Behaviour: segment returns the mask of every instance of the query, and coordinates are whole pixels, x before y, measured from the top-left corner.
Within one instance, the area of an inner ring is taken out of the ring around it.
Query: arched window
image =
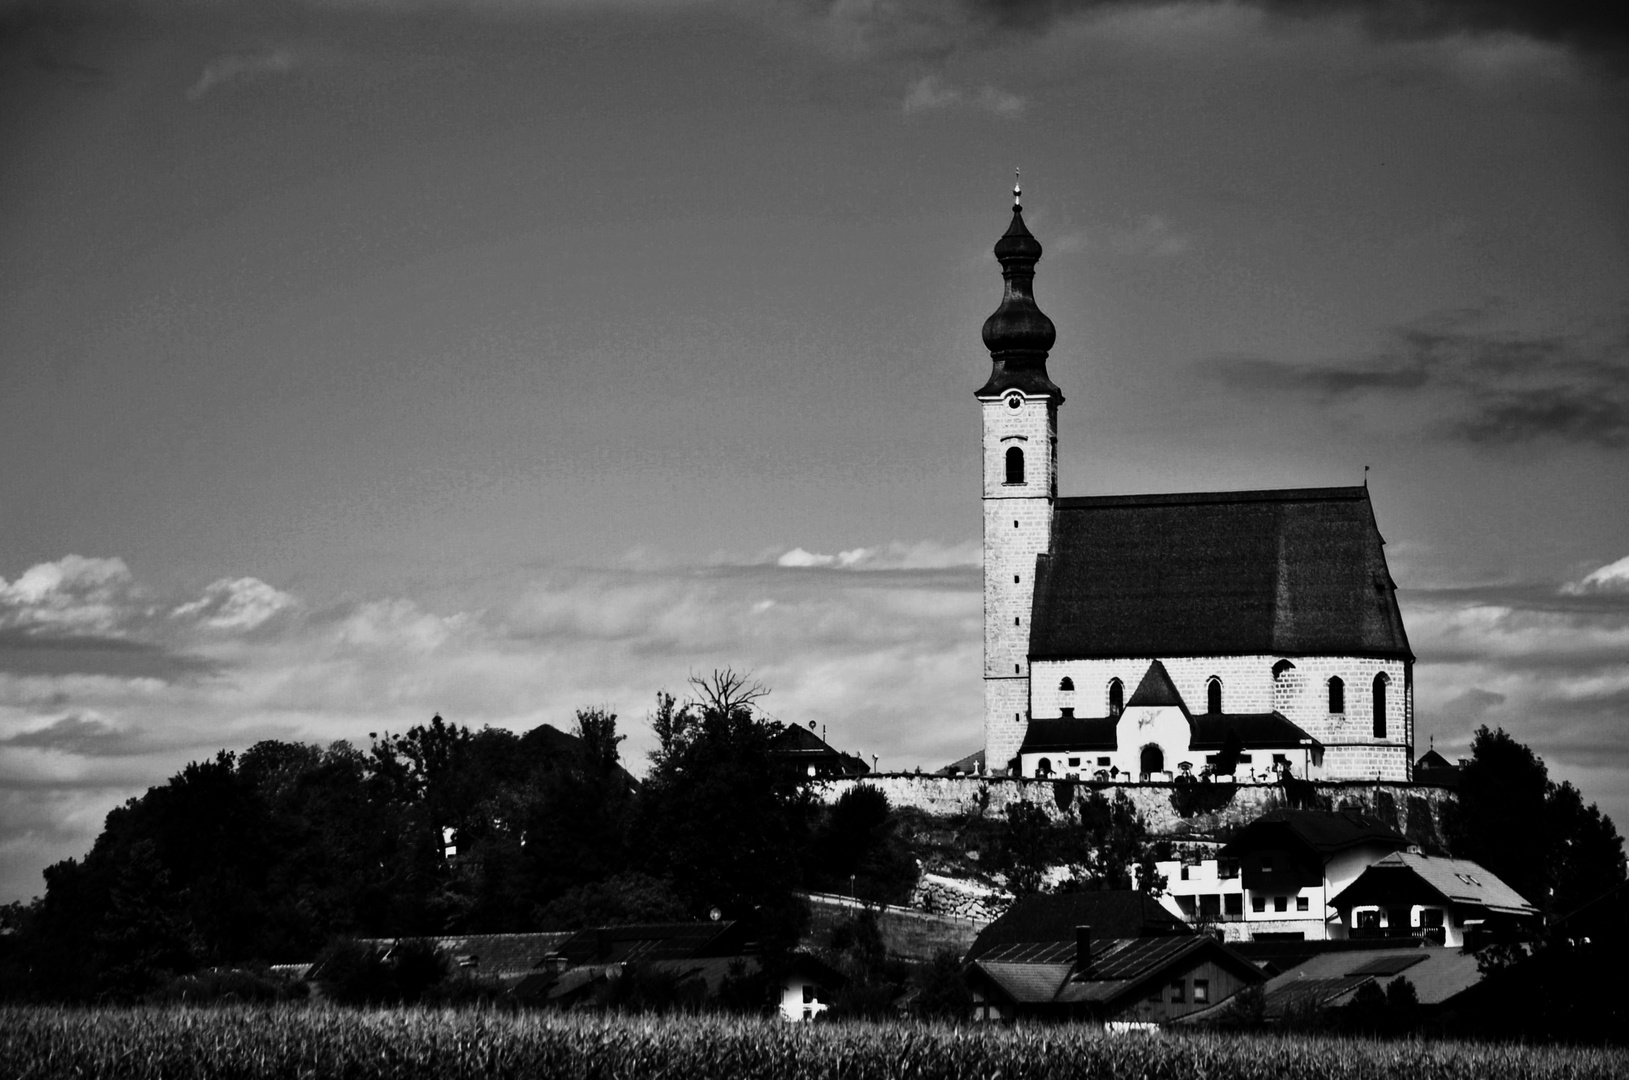
[[[1022,449],[1016,446],[1007,448],[1005,459],[1006,483],[1011,484],[1022,484],[1025,480],[1024,458]]]
[[[1037,765],[1036,772],[1036,776],[1043,776],[1050,775],[1052,771],[1052,765],[1049,758],[1041,757]]]
[[[1388,676],[1383,672],[1376,675],[1373,684],[1373,733],[1375,738],[1385,738],[1387,730],[1387,688],[1389,681]]]
[[[1339,676],[1330,678],[1328,685],[1329,712],[1333,714],[1341,714],[1345,713],[1344,688],[1344,682]]]
[[[1148,744],[1143,747],[1140,753],[1140,770],[1142,775],[1146,777],[1150,774],[1164,771],[1164,758],[1162,748],[1156,744]]]
[[[1215,715],[1222,713],[1222,684],[1220,678],[1212,675],[1207,682],[1207,713]]]
[[[1112,678],[1108,685],[1108,705],[1110,717],[1118,717],[1123,710],[1123,683],[1117,678]]]
[[[1075,691],[1075,686],[1071,677],[1066,676],[1060,681],[1059,688],[1060,691]]]
[[[1289,659],[1281,659],[1272,666],[1272,675],[1275,680],[1283,676],[1285,672],[1294,670],[1295,666]]]

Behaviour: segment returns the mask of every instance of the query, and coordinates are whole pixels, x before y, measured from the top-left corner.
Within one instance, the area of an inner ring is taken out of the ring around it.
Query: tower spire
[[[1052,321],[1038,308],[1033,295],[1034,266],[1042,254],[1042,246],[1028,230],[1022,218],[1021,173],[1015,168],[1012,220],[1006,232],[997,242],[993,251],[1002,268],[1004,291],[999,308],[983,323],[982,338],[992,358],[992,373],[985,386],[976,392],[979,397],[999,395],[1012,388],[1062,401],[1061,391],[1047,376],[1045,361],[1057,335]]]

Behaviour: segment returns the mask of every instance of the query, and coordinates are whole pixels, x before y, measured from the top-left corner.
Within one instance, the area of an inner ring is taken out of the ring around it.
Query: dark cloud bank
[[[1565,336],[1533,336],[1477,331],[1456,317],[1440,325],[1417,325],[1393,330],[1390,344],[1377,355],[1347,362],[1311,363],[1248,357],[1225,357],[1210,362],[1208,372],[1232,388],[1253,394],[1272,393],[1295,395],[1325,406],[1364,396],[1410,397],[1429,406],[1446,437],[1474,444],[1505,446],[1548,440],[1616,449],[1629,446],[1629,336],[1598,343]]]

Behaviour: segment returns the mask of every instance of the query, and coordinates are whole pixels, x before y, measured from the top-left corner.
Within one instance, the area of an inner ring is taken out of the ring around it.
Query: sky
[[[1478,724],[1505,728],[1625,826],[1629,809],[1629,33],[1587,4],[1437,2],[988,3],[975,0],[0,0],[0,661],[0,902],[43,892],[42,868],[87,851],[108,811],[192,761],[269,738],[358,744],[431,718],[523,731],[597,705],[618,712],[630,765],[644,762],[655,695],[719,667],[749,672],[771,689],[764,707],[890,769],[937,768],[982,744],[979,414],[972,395],[989,372],[978,331],[1002,291],[992,245],[1006,227],[1013,168],[1022,167],[1026,221],[1044,247],[1035,294],[1059,331],[1048,369],[1061,388],[1060,493],[1071,495],[1356,484],[1367,478],[1417,663],[1417,749],[1463,755]]]

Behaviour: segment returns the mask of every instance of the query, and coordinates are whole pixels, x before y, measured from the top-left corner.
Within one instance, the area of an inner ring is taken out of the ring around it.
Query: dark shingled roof
[[[1093,936],[1086,964],[1079,964],[1072,932],[1069,939],[1038,948],[1002,947],[970,959],[971,969],[1016,1005],[1037,1008],[1042,1014],[1063,1015],[1081,1009],[1093,1012],[1112,1010],[1147,993],[1151,987],[1164,987],[1172,975],[1188,971],[1207,961],[1226,969],[1247,984],[1263,983],[1266,977],[1248,960],[1208,934],[1101,940]]]
[[[1020,753],[1051,752],[1070,750],[1113,750],[1117,748],[1117,718],[1069,718],[1034,720],[1028,725]]]
[[[1093,938],[1132,938],[1192,933],[1191,928],[1145,893],[1125,890],[1032,895],[1018,900],[1001,916],[980,932],[968,954],[968,960],[977,959],[999,946],[1022,942],[1041,943],[1067,942],[1072,950],[1077,926],[1091,926]]]
[[[1330,654],[1412,659],[1366,487],[1070,498],[1057,499],[1049,554],[1038,556],[1030,649],[1031,658]]]
[[[1158,660],[1154,660],[1128,701],[1125,707],[1148,707],[1179,706],[1187,713],[1186,705],[1163,664]]]
[[[1228,730],[1236,731],[1245,750],[1319,745],[1318,740],[1280,714],[1275,712],[1264,714],[1204,714],[1189,716],[1191,727],[1190,746],[1195,751],[1218,751],[1224,746]],[[1116,750],[1118,718],[1085,718],[1033,719],[1028,726],[1020,753]]]
[[[1268,812],[1247,825],[1219,853],[1228,857],[1264,847],[1281,847],[1286,841],[1298,843],[1323,856],[1364,844],[1385,844],[1401,850],[1409,846],[1409,841],[1393,828],[1376,819],[1355,812],[1285,809]]]

